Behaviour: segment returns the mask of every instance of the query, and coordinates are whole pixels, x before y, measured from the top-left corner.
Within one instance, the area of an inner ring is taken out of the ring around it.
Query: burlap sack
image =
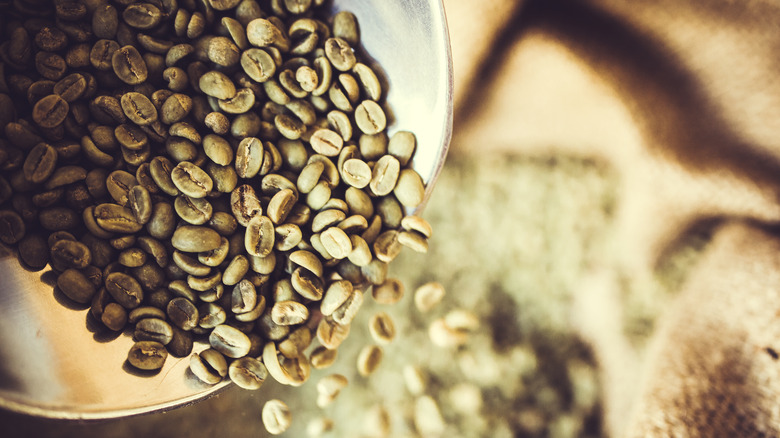
[[[780,219],[778,196],[780,177],[780,3],[769,1],[592,0],[580,1],[445,0],[451,33],[455,69],[456,117],[453,154],[493,153],[590,157],[610,163],[619,173],[617,220],[612,231],[618,244],[610,256],[594,262],[593,275],[577,293],[577,328],[595,350],[603,383],[605,426],[611,436],[780,436],[780,239],[774,227]],[[622,334],[620,281],[640,281],[651,276],[677,242],[706,228],[713,236],[681,288],[661,313],[648,349],[639,349]]]

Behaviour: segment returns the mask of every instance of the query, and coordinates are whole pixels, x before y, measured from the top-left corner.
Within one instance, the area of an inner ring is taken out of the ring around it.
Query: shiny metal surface
[[[169,357],[164,368],[158,373],[149,375],[136,372],[125,363],[127,352],[132,344],[131,333],[110,337],[87,324],[87,307],[73,308],[66,299],[54,294],[52,273],[24,271],[10,250],[0,247],[0,407],[36,416],[70,419],[106,419],[168,409],[194,402],[223,389],[230,384],[226,381],[214,386],[202,384],[188,371],[188,358]],[[364,53],[370,54],[384,83],[387,106],[393,112],[388,114],[389,134],[401,129],[415,132],[419,147],[413,164],[428,185],[429,193],[441,169],[450,139],[452,124],[452,73],[448,33],[441,0],[335,0],[333,10],[350,10],[359,18]],[[196,343],[196,352],[207,347]]]

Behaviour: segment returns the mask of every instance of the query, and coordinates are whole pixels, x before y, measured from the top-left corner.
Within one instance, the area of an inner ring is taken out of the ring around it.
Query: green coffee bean
[[[135,47],[128,45],[121,48],[112,54],[111,63],[113,70],[118,78],[125,83],[131,85],[139,84],[145,82],[148,77],[148,68],[143,58]]]
[[[134,233],[140,231],[143,225],[138,222],[132,211],[128,208],[113,204],[100,204],[94,208],[94,216],[98,225],[106,231],[110,232],[125,233]]]
[[[249,270],[249,263],[246,257],[240,254],[234,257],[225,269],[222,280],[226,286],[231,286],[240,282]]]
[[[147,254],[141,250],[137,248],[131,248],[124,250],[119,254],[118,263],[126,267],[134,268],[135,267],[139,267],[146,263]]]
[[[245,247],[247,252],[251,255],[261,257],[265,257],[269,255],[273,249],[275,241],[275,233],[273,223],[269,217],[257,214],[248,222],[245,237]]]
[[[122,14],[122,17],[125,23],[134,28],[144,30],[152,29],[158,25],[163,19],[162,13],[159,8],[149,3],[133,3],[126,7]]]
[[[146,225],[146,230],[153,238],[160,239],[168,239],[174,231],[176,224],[176,220],[173,207],[168,202],[157,202],[153,207],[151,217],[149,221]]]
[[[128,317],[127,311],[119,304],[111,302],[107,304],[104,308],[100,319],[106,327],[113,331],[121,331],[126,326]]]
[[[105,282],[106,289],[117,302],[127,309],[133,309],[139,306],[143,299],[144,294],[141,286],[136,279],[129,275],[119,272],[113,272],[106,277]]]
[[[20,257],[25,264],[30,268],[36,271],[43,269],[49,262],[49,247],[45,239],[38,234],[28,234],[18,242],[18,248]]]
[[[171,243],[173,247],[181,251],[190,252],[203,252],[215,249],[221,245],[221,236],[215,231],[209,228],[198,226],[185,225],[176,229],[171,239]]]
[[[60,240],[51,247],[50,253],[53,261],[68,268],[82,269],[89,265],[92,261],[92,254],[88,247],[80,242],[68,240]]]
[[[43,128],[53,128],[61,124],[65,119],[69,111],[69,103],[57,94],[51,94],[39,100],[34,106],[32,113],[32,118],[37,124]]]
[[[157,110],[147,96],[137,92],[130,92],[123,95],[120,100],[122,109],[127,118],[137,125],[141,126],[150,125],[158,119],[158,114]]]
[[[268,376],[268,372],[264,364],[260,361],[251,357],[243,357],[231,362],[228,370],[228,374],[231,380],[238,386],[245,389],[256,390],[260,388]]]
[[[332,24],[333,32],[333,36],[344,40],[352,46],[357,46],[360,40],[359,33],[359,29],[357,19],[354,14],[348,11],[340,11],[334,15]]]
[[[57,280],[57,286],[70,299],[79,303],[87,303],[91,301],[96,291],[95,286],[79,271],[75,269],[67,269],[60,274]]]
[[[356,61],[355,55],[349,43],[341,38],[336,37],[334,38],[329,38],[325,43],[325,54],[333,66],[340,71],[348,71],[355,65]]]
[[[64,207],[49,207],[41,210],[38,217],[38,220],[40,224],[45,230],[50,231],[71,230],[77,227],[79,223],[79,216],[74,210]]]
[[[416,138],[413,133],[406,131],[398,131],[390,137],[387,147],[387,153],[398,159],[401,166],[406,166],[409,162],[415,151],[416,147]]]
[[[167,351],[163,345],[157,342],[151,341],[139,341],[132,346],[128,354],[128,362],[133,366],[141,370],[156,370],[162,368],[168,355]]]
[[[214,349],[208,349],[198,353],[194,353],[190,358],[189,366],[191,371],[202,381],[208,384],[215,384],[221,381],[228,372],[228,365],[223,355]]]
[[[161,344],[166,345],[173,339],[173,330],[169,324],[164,319],[154,318],[146,318],[138,321],[135,326],[134,337],[137,341],[155,341]]]
[[[373,135],[383,131],[386,127],[387,120],[384,111],[374,100],[363,100],[355,109],[355,120],[358,127],[362,132],[369,135]]]
[[[262,83],[274,76],[276,69],[276,65],[272,57],[265,50],[258,48],[250,48],[241,53],[241,59],[240,57],[241,66],[248,76],[257,82]]]
[[[203,198],[210,193],[213,187],[213,181],[209,175],[199,167],[190,162],[183,161],[174,168],[171,173],[171,179],[178,190],[187,195],[194,198]]]
[[[219,99],[231,99],[236,95],[237,91],[233,82],[223,73],[216,71],[210,71],[199,77],[199,86],[201,91],[207,95]]]
[[[189,299],[182,297],[178,297],[171,300],[167,305],[166,312],[172,323],[181,329],[187,331],[191,330],[196,327],[199,319],[199,313],[197,307]]]
[[[214,328],[209,336],[209,342],[213,348],[228,357],[233,358],[239,358],[244,356],[248,353],[251,343],[246,334],[233,327],[223,324]]]

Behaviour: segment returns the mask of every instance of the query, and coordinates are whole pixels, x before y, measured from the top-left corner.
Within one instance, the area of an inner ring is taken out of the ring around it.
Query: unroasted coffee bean
[[[28,154],[23,165],[24,176],[28,180],[34,183],[41,183],[47,179],[55,170],[57,162],[57,153],[55,149],[46,143],[38,143]]]
[[[245,237],[245,247],[248,253],[253,256],[264,257],[269,255],[273,249],[275,242],[275,234],[273,222],[266,216],[257,214],[248,222]]]
[[[112,5],[108,4],[102,4],[95,9],[92,18],[92,31],[97,38],[113,39],[116,35],[119,22],[118,10]]]
[[[392,318],[386,312],[379,312],[372,316],[369,322],[369,331],[373,339],[380,344],[388,344],[394,339],[396,331]]]
[[[214,328],[209,336],[209,343],[214,349],[231,358],[239,358],[244,356],[248,353],[251,343],[247,335],[235,328],[224,324]]]
[[[198,166],[190,162],[185,161],[178,164],[171,172],[171,179],[178,190],[185,194],[194,198],[202,198],[209,194],[213,187],[213,181],[209,175]]]
[[[127,118],[137,125],[142,126],[149,125],[156,121],[159,113],[147,96],[137,92],[130,92],[123,95],[120,100],[122,109]]]
[[[315,131],[309,140],[312,147],[317,153],[327,156],[338,156],[343,146],[343,138],[337,133],[328,129],[320,129]]]
[[[242,52],[240,59],[241,66],[246,74],[255,81],[262,83],[271,78],[276,73],[276,64],[271,56],[265,50],[258,48],[251,48]]]
[[[148,137],[141,128],[131,124],[120,124],[114,130],[114,134],[117,141],[121,146],[130,150],[142,150],[148,143]]]
[[[151,218],[153,207],[151,196],[146,188],[140,185],[134,185],[128,193],[128,199],[127,203],[134,215],[137,222],[142,225],[148,223]]]
[[[231,114],[242,114],[247,112],[252,109],[255,104],[255,93],[249,88],[244,88],[237,90],[235,96],[229,99],[223,99],[218,101],[219,108],[226,113]]]
[[[51,247],[51,254],[52,260],[63,266],[70,268],[82,269],[89,265],[92,261],[92,254],[89,248],[82,243],[76,241],[66,240],[60,240]]]
[[[106,289],[117,302],[127,309],[133,309],[139,306],[143,299],[144,294],[141,286],[136,279],[129,275],[119,272],[113,272],[106,277],[105,282]]]
[[[168,355],[168,353],[164,346],[158,342],[152,341],[139,341],[132,346],[128,354],[128,362],[133,366],[141,370],[156,370],[162,368]]]
[[[357,361],[357,367],[358,371],[362,376],[367,377],[376,371],[382,360],[383,356],[383,350],[378,345],[369,345],[360,350]]]
[[[79,271],[75,269],[67,269],[58,276],[57,283],[58,288],[69,298],[79,303],[87,303],[91,301],[96,291],[95,286]]]
[[[207,227],[186,225],[176,229],[171,240],[173,247],[181,251],[190,252],[203,252],[212,250],[218,248],[221,243],[221,236],[215,231]]]
[[[35,57],[35,67],[39,74],[46,79],[57,81],[63,77],[67,69],[67,65],[64,59],[58,54],[50,52],[38,52]]]
[[[355,55],[349,43],[341,38],[336,37],[334,38],[329,38],[325,43],[325,54],[335,68],[340,71],[348,71],[355,65],[356,61]]]
[[[28,267],[36,271],[43,269],[49,262],[49,247],[45,238],[38,234],[29,234],[19,241],[18,246],[19,254],[21,259]]]
[[[231,362],[228,370],[228,374],[232,382],[243,389],[256,390],[260,388],[268,376],[268,372],[264,364],[260,361],[252,357],[243,357]]]
[[[171,300],[166,307],[166,312],[172,323],[181,329],[187,331],[191,330],[197,326],[199,318],[199,313],[197,307],[189,299],[182,297],[178,297]]]
[[[195,353],[190,356],[190,370],[202,381],[209,384],[215,384],[221,381],[228,372],[228,367],[227,362],[221,353],[214,349],[207,349],[199,353]]]
[[[175,230],[176,220],[174,210],[170,203],[164,202],[159,202],[154,204],[151,217],[149,221],[146,225],[146,230],[153,238],[160,239],[169,239]]]
[[[138,222],[132,210],[128,208],[119,205],[106,203],[98,205],[94,210],[94,215],[97,223],[100,227],[109,232],[126,233],[134,233],[140,231],[144,225]]]
[[[252,137],[248,137],[241,140],[238,146],[235,156],[235,166],[238,176],[242,178],[251,178],[256,176],[262,166],[264,157],[264,151],[262,143],[259,139]]]
[[[112,302],[107,304],[102,312],[100,320],[109,329],[113,331],[121,331],[126,326],[128,317],[127,310],[120,305]]]
[[[202,92],[217,99],[232,99],[236,94],[237,90],[233,82],[223,73],[216,71],[209,71],[199,78],[199,86]]]
[[[257,47],[267,47],[274,46],[282,50],[286,50],[289,44],[281,30],[268,19],[258,18],[251,21],[247,24],[247,37],[250,43]]]
[[[290,426],[292,422],[292,415],[289,409],[285,403],[278,399],[274,399],[266,402],[263,407],[262,416],[263,423],[267,431],[273,435],[278,435],[284,433]]]
[[[53,128],[61,124],[65,119],[69,111],[69,103],[57,94],[52,94],[39,100],[33,108],[32,116],[34,121],[43,128]]]
[[[306,306],[298,302],[289,300],[291,301],[279,301],[273,306],[271,311],[272,319],[276,324],[285,326],[290,325],[297,325],[307,320],[309,316],[309,312]]]
[[[171,341],[166,345],[166,349],[170,352],[170,354],[176,357],[184,357],[190,354],[193,348],[193,340],[192,335],[189,331],[185,331],[176,326],[172,326],[173,335]]]
[[[400,203],[406,207],[413,208],[419,206],[424,199],[425,191],[425,187],[421,177],[417,172],[412,169],[404,169],[400,171],[396,186],[393,191],[394,194]]]
[[[162,319],[156,318],[146,318],[139,321],[135,324],[134,338],[139,341],[155,341],[160,343],[166,345],[173,339],[173,330],[169,324]]]
[[[126,7],[122,14],[122,17],[125,23],[134,28],[144,30],[152,29],[162,22],[163,17],[162,13],[158,7],[150,3],[134,3]]]
[[[50,207],[40,211],[38,218],[40,225],[46,230],[51,231],[72,230],[78,226],[80,221],[79,215],[71,209],[66,207]]]
[[[175,93],[166,99],[161,109],[160,120],[166,124],[172,124],[180,121],[187,116],[192,108],[192,99],[185,94]]]

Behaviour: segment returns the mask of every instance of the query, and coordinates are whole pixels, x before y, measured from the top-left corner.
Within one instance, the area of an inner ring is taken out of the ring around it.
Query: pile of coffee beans
[[[422,203],[426,189],[420,176],[409,165],[417,145],[414,134],[402,131],[388,135],[381,79],[359,56],[360,34],[356,16],[344,10],[331,17],[323,15],[321,0],[0,0],[0,127],[0,243],[16,247],[22,264],[33,271],[50,267],[57,275],[56,287],[71,300],[90,306],[89,316],[113,331],[131,330],[136,341],[126,360],[139,370],[160,370],[169,355],[190,358],[191,371],[211,385],[227,377],[243,388],[258,389],[269,374],[283,384],[298,386],[308,379],[311,366],[324,367],[332,363],[370,287],[377,302],[397,302],[401,286],[387,276],[388,265],[404,246],[424,253],[432,229],[423,219],[404,213]],[[389,341],[394,334],[392,325],[380,314],[372,327],[380,341]],[[361,362],[361,372],[369,375],[381,358],[381,350],[373,348]],[[287,417],[280,409],[272,417],[282,430]],[[208,342],[210,348],[193,354],[194,341]]]

